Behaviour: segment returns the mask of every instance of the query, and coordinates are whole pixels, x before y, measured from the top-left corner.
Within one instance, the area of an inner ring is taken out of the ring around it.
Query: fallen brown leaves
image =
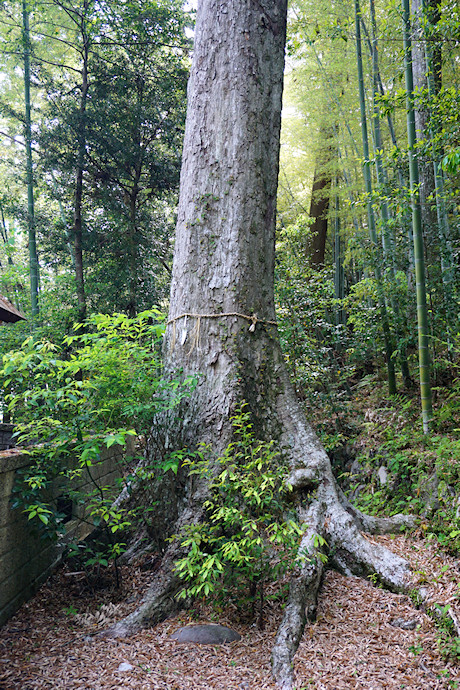
[[[54,574],[33,600],[26,604],[0,632],[0,687],[7,690],[76,689],[106,690],[119,688],[180,690],[209,688],[255,690],[275,687],[270,673],[270,654],[281,611],[279,604],[272,604],[267,611],[267,623],[263,631],[240,621],[232,608],[218,616],[219,622],[231,626],[243,636],[241,641],[219,647],[179,644],[169,639],[169,635],[180,626],[192,621],[189,612],[168,620],[127,640],[108,640],[90,636],[116,618],[122,617],[137,605],[148,583],[149,573],[138,568],[124,569],[125,583],[122,595],[109,590],[88,592],[81,574],[70,576],[62,569]],[[389,593],[357,578],[346,578],[329,571],[323,585],[316,623],[307,626],[295,660],[296,687],[335,690],[346,688],[373,690],[408,688],[423,690],[460,687],[460,667],[442,659],[438,647],[438,635],[432,620],[422,611],[415,609],[408,597]],[[458,563],[438,551],[435,546],[412,537],[378,537],[388,546],[411,561],[415,577],[427,590],[432,602],[449,603],[460,613],[457,583],[459,579]],[[217,619],[211,608],[203,606],[194,610],[193,621]],[[391,625],[397,618],[417,623],[413,631]],[[130,663],[132,670],[122,672],[117,669],[122,662]]]

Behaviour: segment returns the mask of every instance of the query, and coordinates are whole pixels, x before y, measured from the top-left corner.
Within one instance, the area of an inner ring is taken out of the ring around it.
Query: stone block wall
[[[15,445],[12,439],[12,436],[14,428],[13,424],[4,423],[0,423],[0,451],[11,448]]]
[[[33,525],[19,509],[13,509],[11,505],[11,495],[17,471],[27,466],[31,459],[18,448],[0,451],[0,626],[9,619],[18,608],[34,594],[60,560],[63,546],[41,538],[37,533]],[[119,446],[112,446],[101,454],[100,461],[90,468],[93,479],[103,486],[113,485],[116,479],[122,475],[122,462],[125,450]],[[83,538],[89,534],[88,526],[82,529],[82,523],[75,520],[66,525],[68,534],[74,534],[78,530],[78,538]],[[94,485],[88,476],[82,476],[74,488],[88,488]],[[57,489],[56,498],[60,495]]]

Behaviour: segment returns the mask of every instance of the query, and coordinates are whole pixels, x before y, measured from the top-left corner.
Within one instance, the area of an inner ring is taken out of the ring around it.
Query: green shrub
[[[259,625],[262,626],[265,585],[290,569],[295,559],[302,528],[288,512],[288,499],[289,489],[283,482],[285,468],[280,451],[273,441],[267,442],[257,439],[250,421],[249,413],[243,404],[232,419],[234,441],[229,444],[221,457],[215,458],[206,446],[187,462],[191,473],[209,481],[211,495],[204,505],[208,516],[205,522],[186,526],[181,533],[172,538],[179,540],[181,547],[187,549],[187,555],[176,562],[176,571],[186,584],[179,597],[215,595],[214,601],[222,602],[232,595],[240,605],[250,603],[254,612],[257,599],[259,603]]]
[[[125,546],[118,536],[131,526],[136,512],[112,505],[122,486],[103,486],[94,480],[92,468],[100,461],[102,450],[117,444],[125,448],[129,437],[148,433],[156,414],[176,406],[189,391],[193,381],[163,380],[159,346],[164,328],[162,314],[154,308],[131,319],[124,315],[93,315],[83,324],[76,324],[73,335],[65,337],[61,345],[28,337],[21,349],[4,354],[0,378],[0,384],[15,426],[17,441],[24,446],[24,452],[30,456],[30,464],[21,472],[14,490],[14,505],[26,513],[29,519],[40,526],[42,534],[56,540],[65,534],[68,515],[63,514],[56,500],[56,486],[61,495],[75,506],[85,505],[84,520],[105,532],[104,546],[91,552],[86,562],[105,565],[119,556]],[[91,482],[91,490],[76,491],[80,478]],[[174,461],[164,457],[165,471],[174,466]],[[151,478],[151,473],[141,472],[143,480]],[[129,480],[139,479],[132,472]],[[74,554],[82,550],[74,545]]]

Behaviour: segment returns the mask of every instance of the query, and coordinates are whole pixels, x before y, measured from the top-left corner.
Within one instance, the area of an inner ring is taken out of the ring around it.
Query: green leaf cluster
[[[176,562],[176,571],[186,584],[179,596],[183,598],[206,596],[212,593],[218,603],[233,595],[241,605],[250,603],[254,609],[257,598],[260,606],[259,623],[261,624],[265,585],[282,575],[293,566],[302,529],[289,510],[289,487],[282,482],[285,470],[282,454],[274,441],[259,440],[252,425],[247,407],[244,403],[232,418],[234,440],[229,444],[220,457],[215,458],[209,447],[204,447],[186,461],[190,469],[190,474],[209,482],[210,496],[204,504],[206,521],[185,526],[180,534],[173,537],[187,553]]]
[[[77,324],[72,335],[65,337],[61,345],[28,337],[22,347],[3,356],[3,365],[0,371],[0,385],[5,403],[14,423],[17,441],[30,457],[30,463],[20,474],[14,493],[14,505],[25,512],[29,519],[40,525],[43,535],[56,539],[64,535],[69,516],[62,513],[56,500],[57,493],[72,503],[73,517],[79,517],[105,532],[108,551],[104,551],[106,560],[117,558],[122,544],[112,537],[128,530],[136,516],[135,512],[114,506],[113,502],[121,487],[101,485],[94,470],[101,460],[103,451],[115,445],[126,448],[130,437],[146,434],[159,413],[174,408],[189,391],[193,381],[182,381],[178,378],[167,381],[163,379],[160,356],[164,317],[158,309],[151,309],[130,320],[125,314],[91,316],[84,324]],[[132,482],[153,478],[151,471],[142,476],[121,467],[120,474],[130,490]],[[163,471],[175,466],[177,459],[172,459]],[[77,489],[89,481],[90,489]],[[128,452],[125,463],[133,459]]]

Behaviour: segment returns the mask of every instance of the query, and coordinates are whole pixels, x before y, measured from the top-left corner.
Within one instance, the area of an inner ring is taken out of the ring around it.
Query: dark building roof
[[[26,320],[26,317],[17,309],[4,297],[0,294],[0,321],[7,322],[16,322],[20,320]]]

